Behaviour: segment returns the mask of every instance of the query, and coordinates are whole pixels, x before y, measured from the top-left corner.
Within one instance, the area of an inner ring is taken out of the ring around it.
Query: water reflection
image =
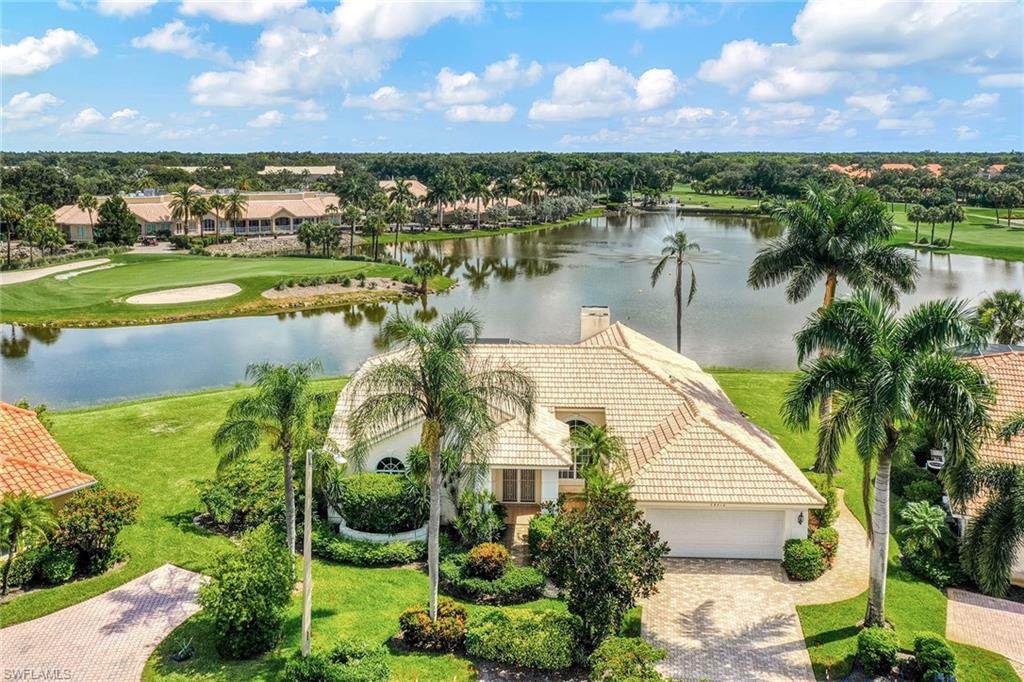
[[[20,358],[28,355],[33,340],[47,346],[56,343],[62,332],[61,328],[31,326],[4,325],[0,330],[0,355],[4,358]]]

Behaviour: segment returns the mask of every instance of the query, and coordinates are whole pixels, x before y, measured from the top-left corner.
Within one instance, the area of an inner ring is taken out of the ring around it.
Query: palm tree
[[[442,171],[435,176],[426,196],[424,198],[427,203],[437,205],[439,217],[439,230],[444,230],[444,208],[446,204],[453,202],[458,198],[459,192],[457,183],[453,175],[447,171]]]
[[[216,232],[220,234],[220,224],[222,217],[222,213],[225,209],[227,204],[225,197],[221,194],[213,194],[206,200],[209,211],[214,215],[216,223]]]
[[[473,173],[466,179],[465,193],[466,199],[475,200],[476,210],[476,227],[479,231],[481,224],[482,203],[485,207],[493,195],[490,188],[490,182],[482,173]]]
[[[689,242],[685,231],[679,231],[671,235],[667,235],[663,240],[664,247],[661,252],[661,258],[651,274],[651,284],[652,288],[656,285],[670,259],[675,262],[676,270],[674,293],[676,304],[676,340],[677,352],[681,353],[682,280],[683,268],[688,267],[691,274],[689,290],[686,302],[687,307],[691,304],[695,296],[697,288],[697,282],[692,262],[686,257],[689,252],[699,252],[700,248],[698,244]]]
[[[990,296],[982,300],[977,309],[975,319],[981,330],[997,344],[1015,345],[1024,341],[1024,298],[1020,291],[997,290]]]
[[[357,462],[371,443],[393,428],[418,418],[423,419],[419,445],[429,454],[430,510],[428,532],[428,567],[430,590],[430,616],[433,621],[437,615],[439,536],[442,485],[441,452],[446,449],[458,453],[465,462],[485,463],[496,426],[492,410],[529,419],[534,411],[535,389],[529,377],[519,369],[509,366],[496,366],[474,361],[471,348],[480,338],[481,322],[475,313],[465,310],[455,310],[430,327],[396,314],[384,322],[380,337],[389,345],[400,345],[405,351],[379,363],[356,377],[353,390],[364,399],[349,415],[349,428],[354,441],[353,456]]]
[[[428,290],[428,282],[429,278],[440,274],[440,271],[435,262],[431,260],[424,260],[415,265],[413,269],[416,276],[421,282],[420,290],[423,295],[427,294]]]
[[[515,181],[519,191],[519,195],[526,204],[534,205],[539,202],[542,190],[542,184],[540,178],[537,174],[528,171],[520,175]]]
[[[950,203],[942,208],[944,219],[950,222],[950,230],[947,242],[947,247],[952,247],[952,241],[955,224],[965,220],[965,213],[963,207],[955,203]]]
[[[925,209],[923,216],[924,221],[931,223],[931,229],[930,244],[934,245],[935,239],[935,229],[936,223],[941,222],[943,219],[944,214],[942,208],[936,206],[932,206]]]
[[[330,224],[335,225],[335,217],[340,213],[340,209],[338,205],[334,203],[328,203],[324,208],[324,212]]]
[[[247,197],[238,191],[232,191],[225,197],[224,214],[226,219],[234,222],[241,221],[246,214],[247,206]]]
[[[34,541],[44,540],[56,526],[49,501],[41,497],[34,497],[25,492],[14,494],[7,494],[0,502],[0,548],[6,551],[7,555],[3,570],[1,594],[8,594],[10,572],[15,556]]]
[[[392,202],[403,204],[408,207],[413,205],[417,200],[411,189],[411,182],[403,178],[398,178],[394,180],[394,185],[389,190],[388,195]]]
[[[502,200],[505,210],[506,222],[508,217],[509,199],[515,195],[517,189],[515,179],[510,175],[504,175],[497,178],[494,183],[492,190],[493,196]]]
[[[370,210],[365,214],[365,218],[363,224],[363,232],[364,236],[369,236],[371,240],[372,260],[377,262],[378,256],[378,246],[380,236],[387,226],[387,221],[383,212],[379,210]]]
[[[395,225],[395,240],[394,257],[397,262],[399,256],[399,242],[402,225],[408,223],[411,218],[411,213],[409,207],[404,203],[400,201],[395,201],[389,205],[387,212],[387,219]]]
[[[843,297],[812,314],[795,337],[801,370],[792,383],[782,407],[782,415],[790,427],[807,428],[814,409],[824,400],[831,398],[835,407],[819,424],[817,459],[833,472],[842,444],[851,434],[864,469],[864,506],[871,507],[871,466],[876,465],[873,501],[868,529],[870,540],[870,584],[865,626],[883,625],[889,536],[889,486],[893,455],[912,438],[909,427],[918,420],[933,425],[938,438],[946,444],[947,464],[953,469],[974,457],[976,437],[988,427],[988,409],[995,395],[982,371],[957,359],[948,348],[977,342],[977,335],[962,302],[943,300],[926,303],[897,318],[895,304],[866,289],[859,289],[850,297]],[[830,352],[807,361],[825,347]]]
[[[582,464],[581,469],[585,472],[592,470],[599,470],[607,473],[611,473],[622,470],[626,466],[627,450],[624,442],[620,437],[611,435],[606,427],[596,426],[582,426],[573,430],[570,435],[570,444],[576,460]],[[584,475],[585,480],[590,476]]]
[[[284,365],[275,365],[268,363],[253,363],[246,368],[246,378],[253,382],[253,391],[233,403],[228,409],[225,419],[213,436],[213,445],[222,452],[218,465],[218,471],[223,471],[227,466],[253,451],[266,441],[272,451],[280,453],[283,465],[286,538],[289,551],[295,552],[296,544],[293,454],[314,446],[315,430],[313,425],[318,399],[310,384],[312,373],[321,371],[321,364],[317,361]]]
[[[9,265],[11,261],[11,244],[13,229],[15,224],[19,223],[25,214],[24,204],[18,195],[10,193],[0,194],[0,221],[2,221],[5,227],[6,243],[6,261]]]
[[[80,210],[87,213],[90,223],[90,228],[94,233],[94,226],[93,213],[98,207],[98,203],[96,197],[93,195],[88,193],[84,193],[78,196],[76,203],[76,207]]]
[[[342,212],[342,220],[350,226],[349,253],[350,257],[354,255],[354,236],[356,226],[362,216],[362,211],[355,205],[349,202]]]
[[[906,210],[906,216],[908,220],[915,223],[915,235],[914,242],[915,244],[919,242],[919,226],[925,216],[925,208],[919,204],[911,204]]]
[[[200,197],[200,194],[187,185],[183,185],[171,192],[171,200],[169,204],[173,219],[182,221],[184,236],[188,236],[190,220],[193,216],[196,203]]]

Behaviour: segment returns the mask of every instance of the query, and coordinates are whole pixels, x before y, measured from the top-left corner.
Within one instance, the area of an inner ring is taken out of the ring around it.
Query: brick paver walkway
[[[167,564],[116,589],[49,615],[0,630],[0,660],[6,676],[20,671],[23,676],[17,679],[60,679],[75,682],[98,682],[139,680],[148,657],[158,644],[178,625],[199,609],[196,599],[202,575]]]
[[[689,682],[705,679],[715,682],[769,682],[815,680],[796,611],[796,604],[827,603],[854,597],[868,588],[868,548],[866,534],[859,523],[841,502],[841,513],[836,525],[840,535],[840,548],[834,567],[814,583],[790,583],[778,561],[694,559],[667,559],[665,580],[659,585],[659,593],[643,604],[643,635],[653,644],[668,650],[669,658],[660,665],[663,674]]]
[[[947,595],[949,599],[947,609],[947,637],[952,640],[992,650],[1005,656],[1020,676],[1024,679],[1024,604],[990,597],[957,589],[949,589]]]

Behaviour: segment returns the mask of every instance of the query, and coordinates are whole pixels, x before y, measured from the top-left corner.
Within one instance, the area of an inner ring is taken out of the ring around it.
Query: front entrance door
[[[530,469],[503,469],[501,481],[501,501],[505,503],[535,503],[537,498],[536,491],[536,470]]]

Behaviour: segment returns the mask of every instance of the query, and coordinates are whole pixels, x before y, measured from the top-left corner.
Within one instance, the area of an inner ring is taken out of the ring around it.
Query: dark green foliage
[[[493,611],[482,617],[471,621],[466,631],[465,640],[466,652],[472,656],[526,668],[553,670],[569,668],[576,662],[579,648],[576,633],[580,624],[576,618],[567,614],[550,611],[501,610]]]
[[[591,668],[589,679],[593,682],[660,682],[664,679],[654,666],[656,662],[663,660],[667,657],[666,652],[651,645],[642,639],[634,637],[609,637],[591,654],[588,660]]]
[[[917,666],[923,680],[929,682],[935,679],[936,675],[953,675],[956,670],[956,656],[944,637],[933,633],[921,633],[914,638],[914,655]]]
[[[956,555],[956,547],[954,546],[937,556],[921,550],[904,550],[902,554],[903,564],[915,575],[941,589],[953,585],[960,585],[966,583],[966,577]]]
[[[839,513],[838,502],[838,495],[831,477],[811,472],[806,475],[818,492],[825,498],[826,502],[825,506],[821,509],[812,509],[811,514],[816,518],[819,527],[830,527],[838,517]]]
[[[354,540],[342,537],[324,524],[314,528],[312,547],[314,555],[335,562],[359,566],[372,567],[402,565],[421,560],[426,556],[426,543],[419,541],[405,542],[373,543]]]
[[[280,639],[285,618],[285,612],[295,580],[295,566],[293,557],[276,533],[267,525],[244,533],[238,548],[222,556],[213,571],[214,580],[200,589],[199,600],[206,616],[211,619],[218,652],[227,659],[249,658],[270,650]]]
[[[466,572],[466,554],[453,554],[445,558],[440,565],[440,574],[442,582],[449,590],[471,601],[501,604],[516,604],[535,600],[541,596],[546,582],[543,573],[531,567],[509,566],[499,578],[490,580],[472,576]]]
[[[94,227],[94,241],[99,244],[111,244],[129,246],[135,243],[140,233],[140,228],[136,218],[129,209],[127,204],[123,198],[115,196],[103,202],[97,211],[98,219]]]
[[[544,544],[550,535],[555,525],[555,515],[543,513],[534,516],[530,521],[528,526],[527,541],[531,557],[535,562],[540,561],[543,551]]]
[[[282,681],[287,682],[387,682],[390,674],[386,651],[381,647],[348,639],[342,639],[329,651],[314,651],[304,658],[298,652],[287,663],[282,674]]]
[[[283,528],[283,487],[278,464],[266,457],[248,456],[231,464],[216,477],[197,482],[199,497],[213,523],[233,534],[267,523]]]
[[[66,582],[72,578],[74,574],[78,557],[73,549],[63,546],[54,544],[46,548],[39,566],[41,577],[47,584],[54,585]]]
[[[467,576],[491,581],[496,580],[505,574],[510,565],[510,556],[508,550],[502,545],[492,542],[486,542],[472,548],[467,555],[464,565],[464,571]]]
[[[452,651],[461,645],[465,637],[467,614],[465,607],[448,598],[441,598],[438,602],[437,619],[432,622],[424,605],[407,608],[398,619],[404,642],[411,648],[442,651]]]
[[[924,501],[934,504],[939,504],[942,498],[943,490],[940,484],[932,478],[913,481],[904,487],[902,495],[905,502],[915,502]]]
[[[39,574],[42,561],[45,557],[46,547],[27,549],[15,555],[10,569],[9,586],[23,586],[33,582]]]
[[[78,557],[78,570],[85,575],[94,575],[106,571],[116,560],[115,544],[118,536],[123,528],[138,521],[139,496],[130,492],[100,487],[94,487],[73,494],[57,513],[59,528],[53,539],[54,543],[75,551]]]
[[[466,546],[473,546],[483,543],[496,541],[500,539],[506,528],[504,507],[492,493],[466,490],[459,497],[456,516],[453,525]]]
[[[907,487],[913,483],[919,481],[928,481],[935,478],[922,468],[917,466],[912,459],[908,462],[894,462],[891,474],[891,485],[893,494],[903,497]]]
[[[805,581],[814,580],[821,576],[827,568],[823,551],[811,539],[790,539],[785,542],[784,549],[783,567],[791,579]]]
[[[864,672],[870,675],[887,675],[896,664],[899,647],[897,634],[892,630],[875,627],[863,629],[858,635],[857,644],[857,660]]]
[[[826,564],[830,566],[838,550],[840,540],[838,532],[835,528],[829,527],[817,529],[811,536],[811,540],[821,551]]]
[[[418,484],[408,477],[400,475],[369,473],[360,473],[343,479],[340,491],[340,512],[349,527],[359,531],[390,534],[412,530],[422,526],[426,518],[425,496],[416,489]]]

